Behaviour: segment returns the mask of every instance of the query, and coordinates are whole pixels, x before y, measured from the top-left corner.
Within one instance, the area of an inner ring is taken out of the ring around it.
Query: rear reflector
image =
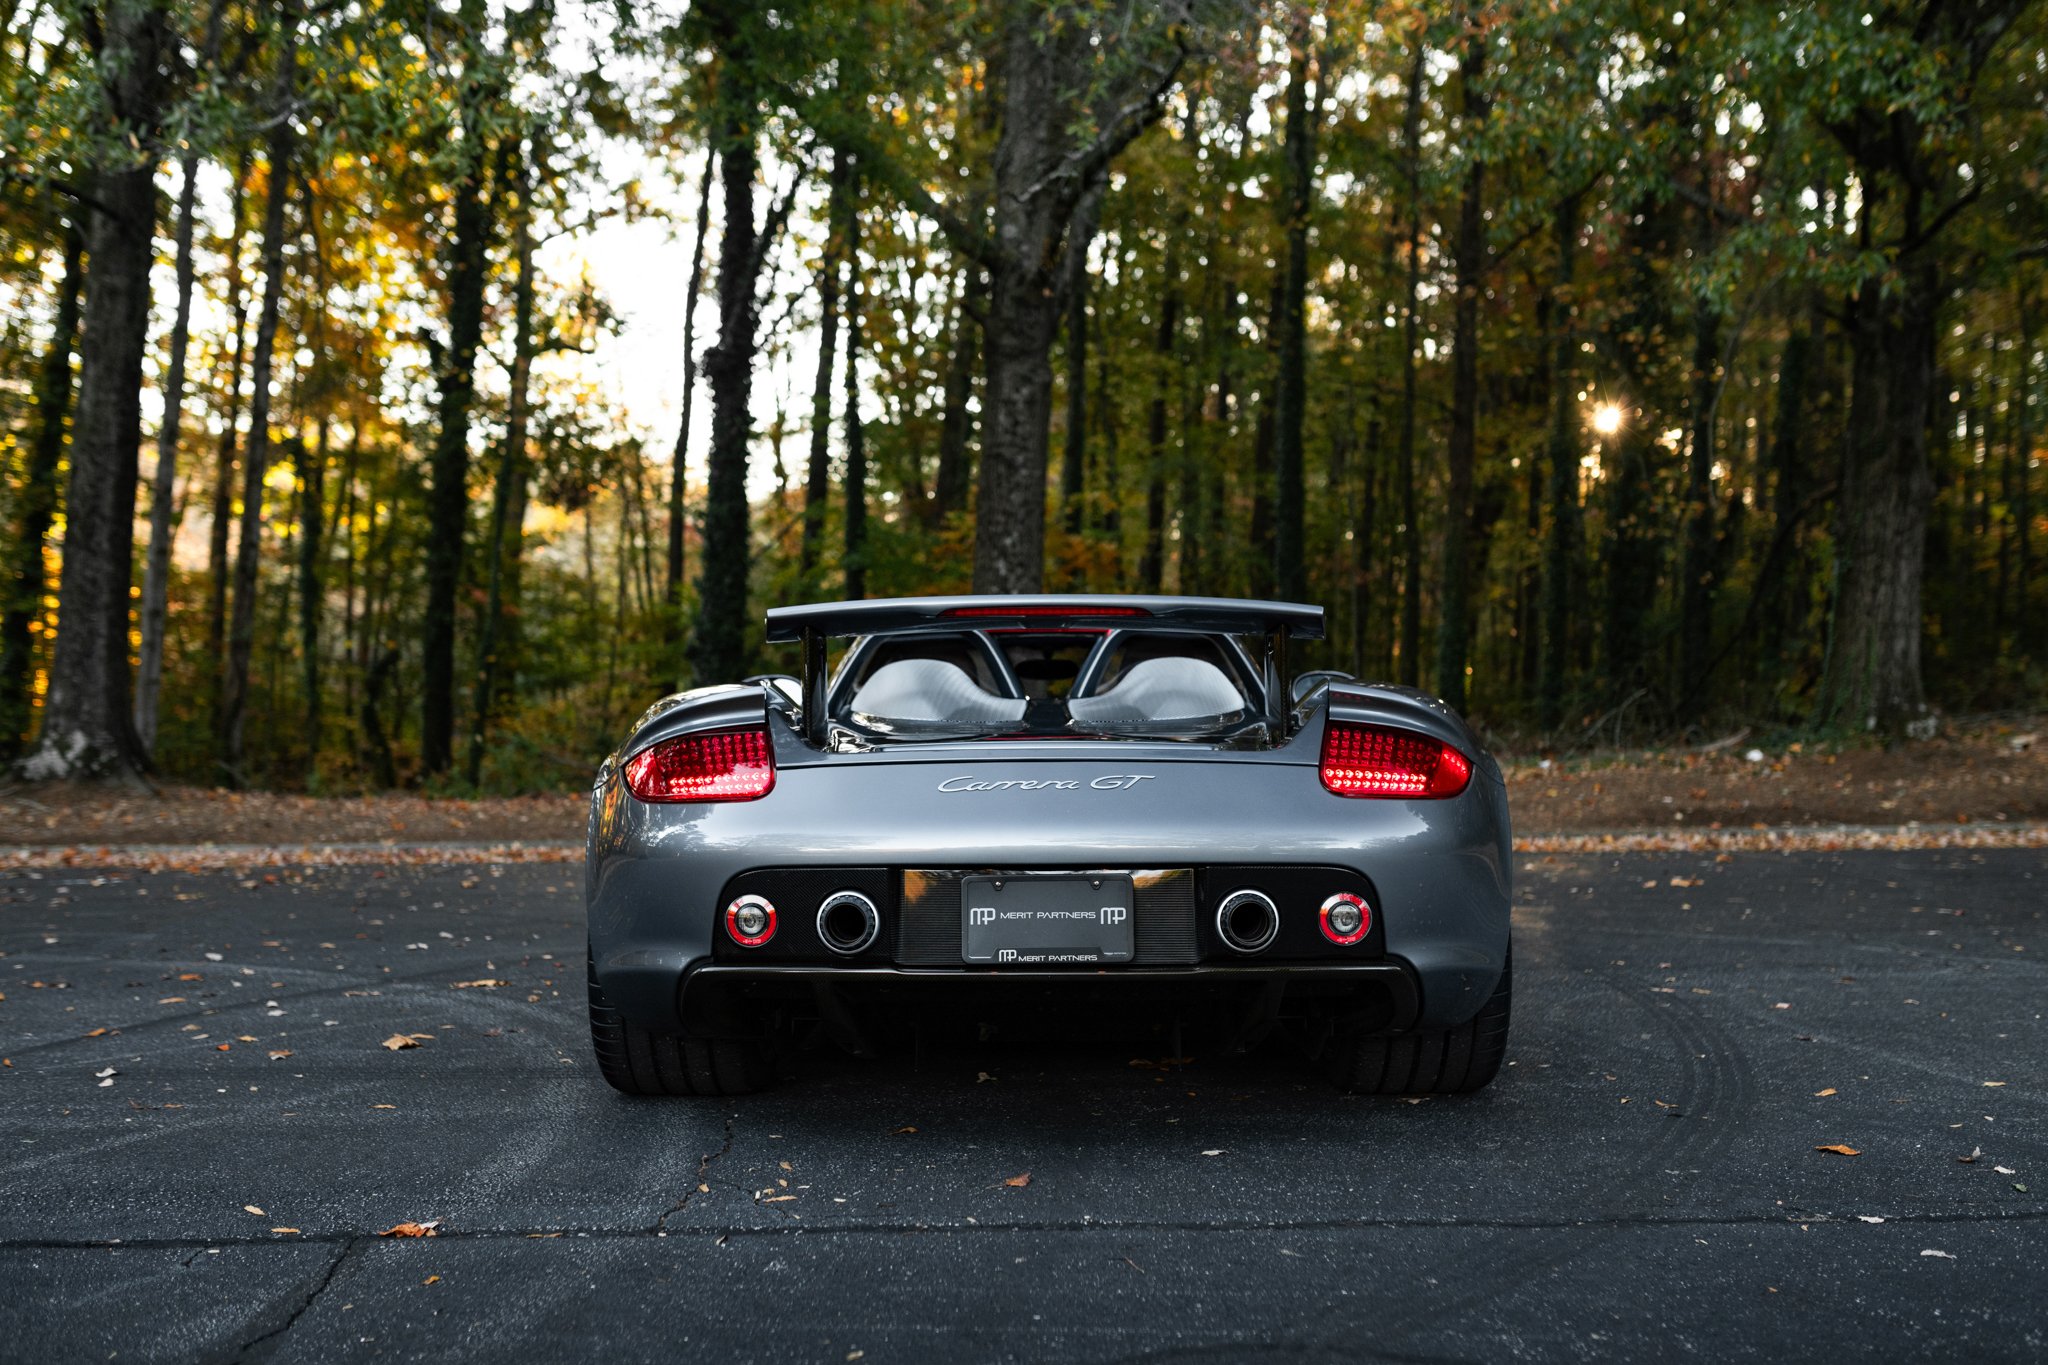
[[[765,796],[773,787],[775,778],[772,749],[765,730],[751,729],[682,736],[661,742],[632,757],[625,766],[626,786],[639,801],[660,803],[746,801]]]
[[[1340,946],[1351,946],[1363,940],[1371,930],[1371,907],[1362,897],[1351,893],[1336,893],[1322,903],[1319,917],[1321,930],[1329,941]]]
[[[1321,756],[1321,779],[1327,790],[1344,797],[1385,797],[1431,799],[1456,796],[1468,786],[1472,764],[1460,751],[1431,737],[1407,731],[1331,721],[1326,731]]]
[[[727,907],[725,921],[728,934],[739,945],[750,948],[761,946],[769,941],[776,932],[778,917],[774,905],[762,897],[750,894],[738,898]]]

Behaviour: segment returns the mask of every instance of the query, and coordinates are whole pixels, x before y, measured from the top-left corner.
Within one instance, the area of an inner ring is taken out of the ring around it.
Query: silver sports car
[[[1509,818],[1501,771],[1458,715],[1432,697],[1323,670],[1289,677],[1289,642],[1322,636],[1320,607],[1178,596],[1045,596],[879,599],[770,610],[767,639],[801,644],[803,672],[696,689],[657,702],[599,771],[592,796],[587,872],[590,1019],[599,1067],[613,1087],[640,1095],[732,1095],[766,1083],[781,1043],[821,1031],[858,1050],[938,1021],[1093,1030],[1132,1023],[1181,1040],[1183,1026],[1234,1049],[1281,1029],[1300,1038],[1343,1088],[1372,1093],[1471,1092],[1494,1078],[1504,1053],[1511,1000]]]

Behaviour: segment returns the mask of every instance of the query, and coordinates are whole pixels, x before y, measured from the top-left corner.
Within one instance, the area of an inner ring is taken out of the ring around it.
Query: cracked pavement
[[[2048,859],[2039,850],[1518,857],[1516,1016],[1508,1070],[1481,1096],[1411,1103],[1339,1097],[1285,1047],[1173,1066],[1160,1043],[1002,1044],[930,1039],[921,1057],[803,1053],[777,1090],[740,1100],[629,1101],[597,1079],[583,1015],[580,868],[547,864],[197,872],[0,871],[0,1355],[8,1359],[202,1361],[538,1357],[821,1361],[962,1360],[2040,1359],[2048,1349],[2048,1144],[2041,1104],[2048,1073]],[[436,1221],[435,1237],[382,1238],[396,1223]]]

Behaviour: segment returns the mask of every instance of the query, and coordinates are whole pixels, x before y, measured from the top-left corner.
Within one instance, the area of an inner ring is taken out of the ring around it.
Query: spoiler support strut
[[[813,747],[824,748],[828,736],[826,708],[826,646],[824,634],[815,628],[805,628],[802,634],[802,676],[801,681],[804,737]]]

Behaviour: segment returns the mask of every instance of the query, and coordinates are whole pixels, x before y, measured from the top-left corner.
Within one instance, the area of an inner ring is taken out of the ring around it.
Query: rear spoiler
[[[1286,656],[1288,640],[1324,638],[1323,608],[1299,603],[1174,596],[1041,594],[940,596],[810,604],[769,609],[765,622],[768,643],[803,642],[804,726],[807,738],[817,746],[825,743],[826,639],[834,637],[988,629],[1087,627],[1141,630],[1182,630],[1265,636],[1265,690],[1268,721],[1284,731],[1287,708]]]

